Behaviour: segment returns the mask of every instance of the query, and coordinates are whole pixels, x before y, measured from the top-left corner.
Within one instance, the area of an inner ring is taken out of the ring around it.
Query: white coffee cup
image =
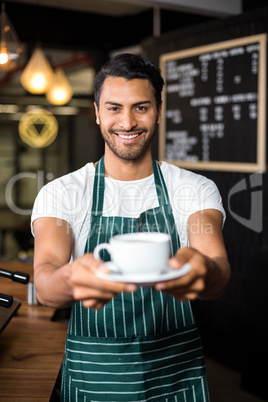
[[[156,232],[138,232],[136,233],[132,233],[117,235],[111,238],[108,243],[100,243],[94,250],[94,256],[96,259],[100,259],[100,252],[103,250],[107,250],[111,257],[112,264],[109,264],[109,269],[122,274],[125,275],[149,277],[160,274],[167,270],[167,261],[170,255],[170,238],[168,234]]]

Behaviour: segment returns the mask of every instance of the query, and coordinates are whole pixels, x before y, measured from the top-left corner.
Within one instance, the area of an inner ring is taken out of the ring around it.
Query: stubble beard
[[[117,141],[113,140],[115,135],[113,129],[106,132],[102,130],[101,123],[100,126],[100,130],[104,141],[113,153],[120,159],[128,161],[133,160],[131,161],[137,160],[143,156],[146,152],[150,146],[154,137],[156,131],[156,127],[157,123],[155,124],[149,136],[148,136],[142,141],[138,144],[132,143],[128,144],[126,143],[122,144],[118,144]],[[144,138],[148,131],[143,129],[139,130],[135,129],[135,131],[143,131]],[[127,133],[127,131],[122,131],[121,129],[120,133]]]

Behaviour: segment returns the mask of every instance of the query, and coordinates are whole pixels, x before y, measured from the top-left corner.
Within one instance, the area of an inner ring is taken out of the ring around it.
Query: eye
[[[148,107],[144,106],[138,106],[136,109],[137,111],[142,112],[146,112],[148,109]]]
[[[108,108],[108,110],[113,112],[114,111],[115,112],[119,110],[119,107],[115,106]]]

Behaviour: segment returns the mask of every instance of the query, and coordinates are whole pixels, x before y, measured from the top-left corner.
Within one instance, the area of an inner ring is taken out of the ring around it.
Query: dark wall
[[[240,173],[205,171],[196,171],[215,181],[222,195],[223,201],[227,216],[224,232],[224,236],[232,271],[232,277],[226,294],[220,299],[213,301],[195,301],[193,305],[205,347],[207,353],[236,368],[242,372],[243,387],[267,401],[266,379],[264,367],[268,356],[268,350],[266,338],[266,332],[268,317],[268,293],[266,289],[268,282],[268,204],[267,199],[268,173],[255,175]],[[161,54],[237,38],[268,32],[268,7],[253,10],[237,17],[227,18],[216,22],[214,21],[175,31],[158,39],[150,39],[143,43],[147,57],[157,63]],[[239,183],[245,185],[245,189],[238,192],[230,198],[230,190]],[[158,155],[158,144],[154,142],[154,153]],[[262,227],[253,227],[253,222],[257,225],[261,218]],[[251,228],[246,227],[242,221],[243,217]],[[245,148],[249,145],[244,142],[240,146]]]

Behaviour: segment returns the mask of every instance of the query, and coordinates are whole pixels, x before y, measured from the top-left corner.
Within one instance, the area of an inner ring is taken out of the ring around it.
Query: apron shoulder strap
[[[103,211],[104,194],[105,179],[104,162],[104,155],[99,161],[96,166],[96,168],[94,180],[93,197],[92,206],[92,213],[96,214],[97,215]]]

